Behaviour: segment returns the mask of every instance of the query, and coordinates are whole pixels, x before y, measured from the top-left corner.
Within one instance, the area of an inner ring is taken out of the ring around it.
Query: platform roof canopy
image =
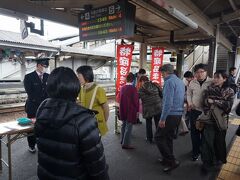
[[[231,50],[234,44],[236,46],[236,40],[240,32],[240,0],[157,0],[130,0],[128,1],[136,6],[136,18],[135,20],[136,28],[134,37],[129,38],[129,40],[146,43],[150,45],[155,45],[178,49],[187,47],[187,45],[207,42],[212,38],[219,36],[219,42],[228,49]],[[0,0],[0,7],[15,13],[20,13],[68,25],[78,27],[78,14],[84,11],[85,5],[90,5],[95,8],[116,2],[116,0],[52,0]],[[217,26],[220,30],[220,33],[216,34]]]

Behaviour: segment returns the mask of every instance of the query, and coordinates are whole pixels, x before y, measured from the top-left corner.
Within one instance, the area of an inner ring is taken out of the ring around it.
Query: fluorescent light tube
[[[186,16],[181,12],[175,8],[170,8],[169,11],[170,14],[176,18],[184,23],[190,27],[194,29],[197,29],[198,28],[198,24],[193,21],[188,17]]]

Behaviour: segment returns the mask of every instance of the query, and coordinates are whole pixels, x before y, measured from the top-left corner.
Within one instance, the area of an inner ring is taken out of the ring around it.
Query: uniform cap
[[[50,58],[39,58],[34,60],[38,63],[36,64],[46,65],[44,66],[49,66],[49,62]]]

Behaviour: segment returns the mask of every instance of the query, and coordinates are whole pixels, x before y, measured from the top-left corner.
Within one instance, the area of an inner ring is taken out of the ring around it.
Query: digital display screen
[[[84,41],[100,39],[115,38],[125,37],[132,36],[134,35],[135,17],[136,7],[133,5],[124,1],[120,2],[119,2],[106,6],[95,9],[90,10],[80,14],[79,19],[80,37],[80,41]]]

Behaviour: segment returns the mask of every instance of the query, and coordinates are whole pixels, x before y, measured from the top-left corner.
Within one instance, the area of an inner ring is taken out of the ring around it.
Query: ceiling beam
[[[72,13],[67,12],[63,12],[55,10],[50,9],[43,6],[38,5],[38,6],[25,0],[18,0],[18,2],[17,4],[15,0],[0,0],[0,7],[4,9],[12,10],[14,14],[14,12],[19,12],[24,14],[42,19],[44,19],[55,22],[71,26],[75,27],[79,27],[78,22],[78,17],[71,14]]]
[[[180,0],[182,1],[176,0],[165,0],[166,5],[165,8],[168,9],[171,7],[173,7],[179,10],[179,11],[183,13],[196,23],[198,24],[199,28],[206,32],[208,36],[216,37],[216,30],[215,26],[211,23],[209,18],[190,0]],[[232,50],[232,45],[228,39],[220,32],[220,36],[223,37],[219,39],[219,43],[220,43],[227,48],[227,49]]]
[[[147,2],[143,0],[130,0],[128,1],[135,5],[147,10],[148,11],[167,21],[172,24],[180,28],[184,28],[185,26],[185,25],[175,18],[171,16],[168,12],[165,12],[165,10],[163,8],[154,6],[149,2]],[[142,17],[143,19],[145,18],[143,17]],[[161,9],[163,10],[160,10]]]
[[[164,47],[165,49],[177,51],[179,50],[179,46],[174,45],[169,43],[157,42],[159,43],[152,43],[149,45],[153,46]]]
[[[190,1],[187,1],[187,2],[183,0],[179,1],[180,0],[165,0],[166,4],[167,4],[165,7],[168,11],[169,7],[173,7],[175,8],[184,14],[193,21],[198,24],[199,27],[205,31],[208,35],[213,36],[214,36],[215,32],[214,30],[214,26],[213,25],[208,23],[209,19],[204,15],[198,7]]]
[[[237,7],[233,1],[234,0],[229,0],[229,2],[231,6],[233,9],[234,10],[236,11],[237,9]]]
[[[57,0],[59,1],[31,1],[31,3],[36,5],[39,6],[43,6],[51,8],[84,8],[84,5],[93,5],[93,8],[95,8],[107,5],[116,2],[113,0],[106,0],[99,2],[95,0],[73,0],[61,1]]]
[[[179,35],[175,34],[174,41],[187,40],[192,40],[205,39],[206,37],[199,33],[193,33],[195,34]],[[159,42],[170,42],[170,33],[169,36],[164,36],[152,38],[150,38],[146,40],[148,43]]]
[[[231,25],[228,23],[227,24],[227,25],[229,28],[233,33],[236,38],[238,38],[238,35]]]
[[[178,45],[192,45],[190,44],[199,45],[208,45],[211,41],[212,43],[212,39],[202,39],[204,40],[200,40],[186,41],[179,41],[175,43]]]
[[[235,11],[235,12],[223,15],[223,16],[217,18],[211,19],[211,23],[214,25],[221,24],[233,21],[239,19],[240,19],[240,9],[238,10]]]
[[[132,37],[125,38],[128,40],[134,42],[145,43],[145,38],[147,37],[139,35],[135,35]]]
[[[217,41],[227,49],[231,51],[232,51],[232,47],[233,47],[232,43],[220,32],[219,33],[219,41]]]

